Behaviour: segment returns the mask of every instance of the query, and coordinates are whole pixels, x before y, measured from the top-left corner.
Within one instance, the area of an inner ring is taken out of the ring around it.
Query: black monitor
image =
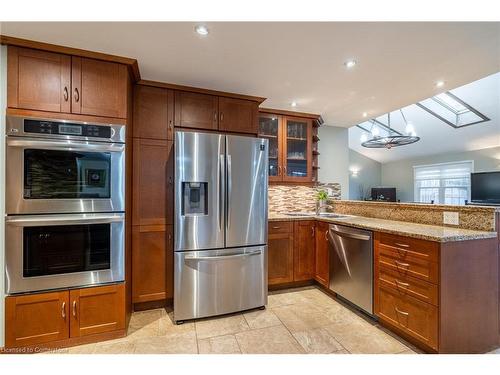
[[[471,202],[475,203],[490,204],[500,204],[500,171],[494,172],[471,173]]]

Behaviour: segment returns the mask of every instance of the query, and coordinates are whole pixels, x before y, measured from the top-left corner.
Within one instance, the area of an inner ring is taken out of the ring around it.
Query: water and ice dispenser
[[[191,216],[208,215],[208,182],[182,182],[182,215],[187,216]]]

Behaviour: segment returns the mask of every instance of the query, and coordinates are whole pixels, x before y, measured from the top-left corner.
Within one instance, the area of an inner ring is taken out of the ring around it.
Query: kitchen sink
[[[290,216],[308,216],[310,217],[315,216],[317,215],[313,212],[286,212],[285,215]]]
[[[351,216],[349,215],[345,215],[341,214],[324,212],[322,213],[317,214],[313,212],[288,212],[283,214],[286,214],[284,215],[297,217],[301,216],[308,217],[316,216],[328,218],[345,218]]]

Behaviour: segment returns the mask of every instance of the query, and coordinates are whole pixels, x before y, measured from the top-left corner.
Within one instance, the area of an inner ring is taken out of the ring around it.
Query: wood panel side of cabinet
[[[315,275],[315,220],[308,220],[306,221],[296,221],[294,224],[294,260],[293,264],[294,274],[294,281],[299,281],[313,279]]]
[[[70,95],[71,91],[71,57],[67,55],[10,46],[7,53],[7,107],[14,108],[55,112],[64,112],[69,113],[71,109]]]
[[[72,338],[125,329],[125,286],[123,283],[104,286],[84,288],[80,289],[70,290],[70,335]]]
[[[133,209],[132,216],[133,225],[158,225],[173,224],[173,168],[174,164],[173,145],[173,141],[142,139],[134,138],[133,143],[133,190],[132,205]]]
[[[68,291],[63,291],[59,292],[41,293],[27,295],[6,297],[5,304],[5,327],[6,331],[5,340],[6,347],[19,347],[45,343],[60,340],[66,340],[69,336],[69,295]]]
[[[140,85],[136,85],[134,92],[134,137],[141,138],[146,138],[160,140],[173,140],[174,91],[155,87]]]

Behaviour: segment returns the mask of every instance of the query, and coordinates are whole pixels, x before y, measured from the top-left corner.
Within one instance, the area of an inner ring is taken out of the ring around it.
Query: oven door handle
[[[96,224],[104,224],[124,221],[125,217],[124,213],[102,214],[97,213],[93,214],[72,214],[50,215],[30,215],[8,216],[5,220],[7,225],[10,225],[23,227],[40,226],[61,225]]]
[[[48,140],[40,138],[22,137],[23,138],[13,137],[7,137],[6,143],[8,147],[37,148],[35,149],[57,150],[80,151],[93,151],[123,152],[125,149],[125,144],[121,143],[110,143],[86,141],[64,140]]]

